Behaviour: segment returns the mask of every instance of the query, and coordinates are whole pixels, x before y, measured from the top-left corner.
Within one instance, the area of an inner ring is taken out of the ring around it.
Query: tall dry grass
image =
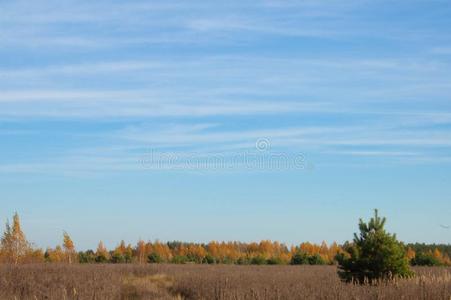
[[[0,299],[80,299],[207,299],[381,299],[451,299],[451,268],[415,268],[417,277],[407,280],[398,280],[388,283],[382,283],[376,286],[347,284],[340,282],[334,266],[247,266],[225,265],[74,265],[39,264],[35,265],[10,266],[0,265]]]

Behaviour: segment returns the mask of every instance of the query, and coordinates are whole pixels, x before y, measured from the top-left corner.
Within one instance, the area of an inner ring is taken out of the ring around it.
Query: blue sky
[[[288,243],[334,241],[342,242],[352,238],[359,217],[369,217],[375,207],[388,217],[388,228],[405,241],[451,243],[451,231],[439,225],[451,225],[451,2],[434,0],[368,1],[285,0],[279,1],[0,1],[0,217],[3,222],[18,210],[28,237],[40,247],[53,246],[61,241],[62,231],[69,231],[79,248],[93,248],[101,238],[110,247],[123,239],[129,242],[154,239],[195,241],[272,239]]]

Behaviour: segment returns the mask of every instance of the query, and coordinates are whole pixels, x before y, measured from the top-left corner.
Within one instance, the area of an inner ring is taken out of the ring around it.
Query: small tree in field
[[[381,279],[384,280],[396,277],[410,277],[414,274],[409,268],[408,258],[406,256],[406,252],[402,244],[396,240],[396,235],[387,233],[384,228],[386,219],[378,217],[378,212],[376,209],[374,216],[367,224],[360,219],[359,227],[360,233],[358,236],[355,232],[353,243],[348,243],[344,245],[344,253],[337,255],[337,260],[339,264],[339,269],[338,273],[341,279],[348,282],[353,281],[361,283],[367,281],[371,283]]]
[[[63,246],[67,262],[70,264],[71,264],[76,261],[76,259],[77,253],[76,253],[74,244],[68,233],[64,231],[63,234]]]
[[[27,256],[31,251],[31,247],[30,243],[26,240],[25,235],[21,228],[19,216],[16,211],[13,217],[13,223],[11,227],[8,221],[6,224],[6,226],[0,245],[2,252],[6,258],[7,262],[17,264]]]
[[[95,253],[95,261],[98,263],[107,263],[109,259],[109,255],[108,251],[104,245],[102,241],[100,241],[98,245],[97,249]]]

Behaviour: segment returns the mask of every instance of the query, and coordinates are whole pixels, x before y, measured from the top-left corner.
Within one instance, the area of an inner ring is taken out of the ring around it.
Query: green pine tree
[[[401,243],[397,241],[395,234],[387,233],[384,228],[386,219],[378,216],[378,212],[376,209],[374,216],[367,224],[361,218],[359,224],[360,235],[354,234],[354,238],[353,243],[346,243],[344,246],[345,253],[337,254],[337,260],[339,264],[339,269],[338,273],[341,279],[348,282],[353,281],[361,283],[367,282],[373,283],[379,280],[385,280],[397,277],[410,277],[414,275],[410,269],[405,249]]]

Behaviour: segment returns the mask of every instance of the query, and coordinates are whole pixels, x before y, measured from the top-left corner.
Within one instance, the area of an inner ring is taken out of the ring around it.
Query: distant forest
[[[0,262],[16,264],[27,263],[138,263],[170,263],[183,264],[187,263],[208,264],[291,264],[295,265],[304,264],[316,265],[325,264],[337,264],[336,256],[344,253],[343,246],[336,243],[328,244],[324,242],[320,244],[306,242],[295,246],[288,246],[282,243],[266,240],[252,243],[232,242],[187,243],[178,241],[168,242],[162,242],[156,241],[152,242],[138,241],[136,245],[126,244],[123,240],[113,249],[107,249],[101,241],[96,250],[77,251],[74,243],[68,233],[64,232],[61,245],[43,250],[35,247],[27,240],[21,227],[19,217],[17,213],[13,216],[13,224],[7,223],[0,243]],[[447,266],[451,265],[451,245],[441,244],[416,244],[404,244],[407,257],[411,265]]]

